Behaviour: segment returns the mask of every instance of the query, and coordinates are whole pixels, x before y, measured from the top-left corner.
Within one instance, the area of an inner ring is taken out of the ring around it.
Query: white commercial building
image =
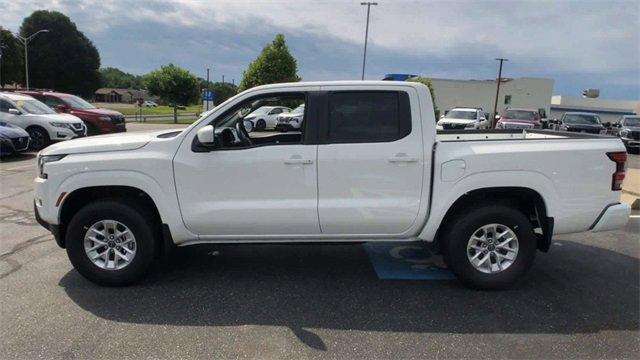
[[[565,112],[590,112],[599,115],[603,123],[611,122],[612,123],[616,122],[624,115],[629,115],[640,114],[640,100],[615,100],[596,98],[591,98],[567,96],[562,96],[558,95],[552,97],[550,118],[560,119]]]
[[[460,80],[431,78],[435,96],[435,102],[441,114],[455,107],[480,107],[486,112],[492,114],[496,97],[496,80]],[[508,107],[544,109],[549,115],[554,79],[522,77],[524,78],[502,78],[498,100],[497,112],[501,113]]]

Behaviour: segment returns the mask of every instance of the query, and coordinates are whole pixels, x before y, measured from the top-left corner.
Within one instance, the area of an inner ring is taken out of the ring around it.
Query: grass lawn
[[[97,103],[96,106],[99,107],[113,110],[118,111],[125,115],[135,115],[136,108],[132,104],[110,103]],[[165,114],[172,114],[174,109],[168,106],[161,105],[156,107],[142,107],[142,115]],[[178,110],[179,114],[184,112],[191,113],[199,113],[203,111],[201,105],[192,105],[187,107],[183,110]]]

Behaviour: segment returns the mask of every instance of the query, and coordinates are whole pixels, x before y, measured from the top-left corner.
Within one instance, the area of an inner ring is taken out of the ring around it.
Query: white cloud
[[[637,74],[640,68],[640,3],[636,1],[531,1],[527,2],[505,1],[402,1],[380,0],[380,5],[372,8],[371,15],[370,42],[374,45],[411,56],[436,56],[446,60],[451,53],[472,57],[476,55],[509,57],[515,62],[540,63],[547,67],[566,72],[602,74],[630,71]],[[88,34],[106,31],[121,24],[146,19],[171,27],[191,27],[205,29],[225,29],[244,34],[258,34],[265,29],[302,34],[348,42],[357,45],[362,44],[365,16],[365,8],[355,1],[199,1],[187,0],[151,1],[53,0],[44,7],[59,10],[69,15]],[[38,0],[0,0],[0,23],[16,30],[22,19],[32,11],[43,7]]]

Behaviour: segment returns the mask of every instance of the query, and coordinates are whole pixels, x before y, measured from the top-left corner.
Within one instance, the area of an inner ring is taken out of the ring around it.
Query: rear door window
[[[350,91],[346,92],[333,92],[329,94],[327,137],[328,143],[355,143],[378,142],[390,142],[403,138],[411,132],[411,119],[408,95],[404,92],[388,91]]]

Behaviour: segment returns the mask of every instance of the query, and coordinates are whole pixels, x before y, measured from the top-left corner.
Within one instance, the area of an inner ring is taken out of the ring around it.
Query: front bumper
[[[79,137],[86,137],[86,130],[87,130],[84,124],[81,129],[76,129],[62,128],[54,127],[49,133],[50,139],[56,141],[67,140]]]
[[[599,232],[613,230],[621,228],[625,226],[629,220],[629,217],[631,213],[631,208],[630,204],[618,203],[608,205],[601,213],[590,228],[591,232]]]
[[[29,147],[30,139],[27,135],[26,137],[8,138],[4,138],[0,139],[0,153],[4,154],[8,154],[26,151]]]
[[[42,219],[39,214],[38,207],[34,201],[34,211],[35,217],[38,223],[46,229],[50,231],[54,237],[55,240],[58,246],[65,249],[64,239],[62,234],[60,225],[51,224]]]

